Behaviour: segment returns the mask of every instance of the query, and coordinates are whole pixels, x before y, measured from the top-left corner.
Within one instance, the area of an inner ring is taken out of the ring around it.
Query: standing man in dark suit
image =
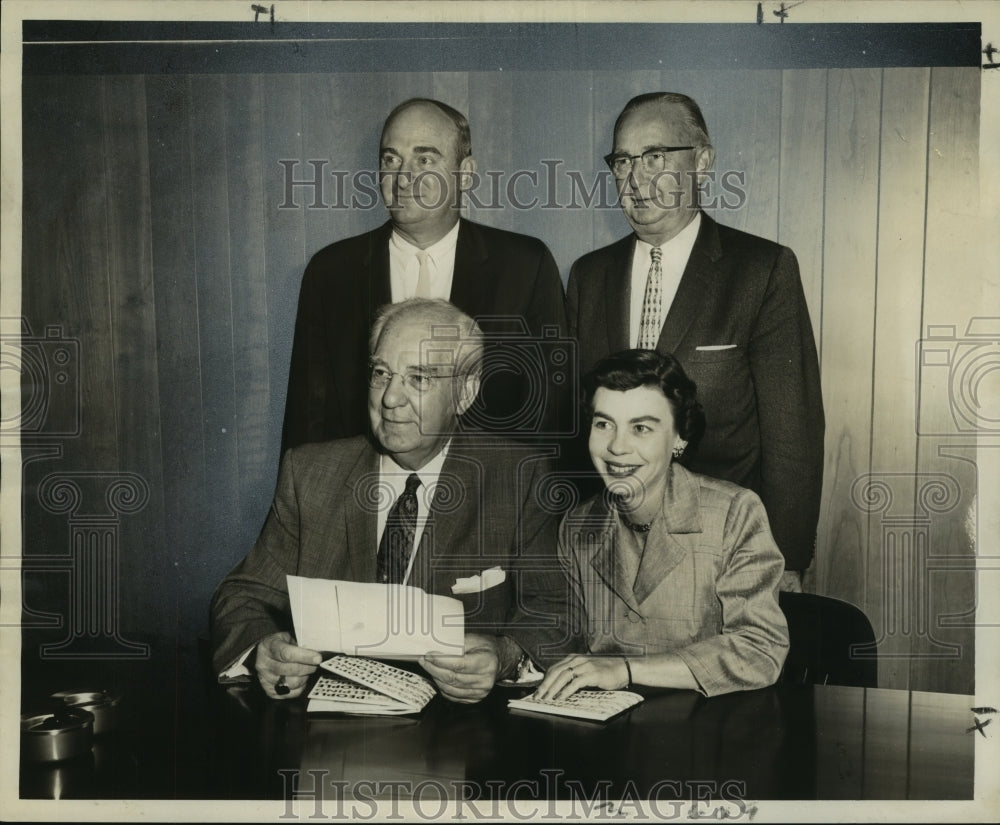
[[[735,482],[757,492],[765,505],[772,532],[787,564],[781,589],[801,591],[801,573],[809,566],[813,552],[822,485],[824,421],[817,353],[794,252],[776,243],[718,224],[698,208],[699,177],[712,168],[715,153],[699,106],[685,95],[654,92],[631,99],[615,122],[612,152],[605,158],[616,180],[621,207],[634,233],[613,244],[585,255],[573,264],[567,288],[567,311],[570,334],[578,340],[579,366],[584,373],[607,354],[637,346],[675,355],[695,383],[708,420],[705,436],[688,463],[694,471]]]
[[[366,337],[378,306],[416,296],[447,299],[477,320],[487,337],[484,389],[464,420],[475,429],[549,435],[565,428],[560,419],[568,405],[560,400],[569,382],[549,371],[532,342],[543,341],[542,352],[565,334],[564,295],[559,271],[548,248],[538,239],[481,225],[460,218],[461,193],[472,186],[476,169],[467,117],[446,104],[430,99],[409,99],[392,110],[384,124],[379,151],[380,189],[390,220],[373,231],[331,244],[317,252],[308,264],[300,289],[281,447],[365,433],[367,422],[364,410]]]
[[[558,657],[566,646],[570,593],[555,555],[557,519],[543,507],[545,484],[554,482],[550,465],[534,447],[497,438],[464,439],[456,434],[459,417],[469,409],[480,387],[483,336],[472,319],[444,300],[413,299],[387,306],[373,326],[367,372],[367,406],[372,439],[363,436],[300,446],[285,453],[271,510],[255,546],[218,587],[211,604],[213,664],[223,681],[248,677],[252,667],[263,689],[274,698],[298,696],[321,660],[320,653],[297,646],[293,637],[286,575],[365,582],[400,583],[461,600],[465,609],[465,653],[461,656],[426,655],[419,661],[447,698],[460,702],[476,702],[488,693],[497,679],[515,677],[529,663]]]

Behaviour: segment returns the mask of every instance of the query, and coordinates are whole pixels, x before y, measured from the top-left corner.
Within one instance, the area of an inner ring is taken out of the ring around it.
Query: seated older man
[[[451,597],[454,581],[500,564],[507,574],[503,582],[481,592],[458,596],[465,605],[465,653],[461,656],[426,655],[420,662],[446,698],[459,702],[476,702],[488,694],[497,679],[512,677],[531,660],[542,662],[567,641],[567,586],[555,554],[557,520],[539,506],[539,485],[550,477],[549,463],[535,451],[495,438],[459,438],[455,433],[460,415],[472,404],[479,390],[482,336],[474,320],[444,300],[413,299],[384,307],[373,326],[370,338],[368,410],[372,435],[298,446],[285,453],[271,509],[257,543],[218,587],[211,604],[213,664],[223,678],[254,669],[262,687],[273,699],[298,697],[322,658],[319,652],[299,647],[293,638],[286,574],[317,578],[406,584]],[[366,495],[367,491],[393,489],[392,496]],[[385,507],[371,505],[382,497]]]

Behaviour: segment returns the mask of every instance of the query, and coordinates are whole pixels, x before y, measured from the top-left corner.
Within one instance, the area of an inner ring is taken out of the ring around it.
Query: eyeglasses
[[[603,157],[615,178],[620,179],[626,178],[632,170],[635,160],[641,159],[643,171],[649,176],[664,171],[668,153],[689,150],[697,147],[689,145],[687,146],[665,146],[652,148],[639,155],[629,155],[622,153],[611,153]]]
[[[411,370],[401,373],[397,373],[380,364],[369,364],[368,386],[375,389],[384,389],[390,384],[393,376],[398,375],[402,378],[405,386],[417,393],[424,393],[432,388],[436,379],[443,378],[450,378],[462,375],[465,373],[430,373]]]

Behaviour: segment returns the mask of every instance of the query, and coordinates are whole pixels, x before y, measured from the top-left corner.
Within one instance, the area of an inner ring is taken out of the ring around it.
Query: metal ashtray
[[[93,744],[94,728],[94,715],[85,709],[66,706],[50,712],[23,715],[21,719],[21,752],[22,760],[35,762],[58,761],[71,759],[89,753]]]
[[[103,690],[101,691],[61,691],[51,695],[52,699],[69,707],[82,709],[90,712],[94,717],[93,734],[99,735],[118,728],[118,709],[121,699],[121,693],[116,691]]]

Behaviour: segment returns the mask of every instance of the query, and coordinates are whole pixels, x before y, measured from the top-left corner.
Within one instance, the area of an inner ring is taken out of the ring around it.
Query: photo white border
[[[20,570],[6,558],[21,555],[20,451],[18,446],[0,445],[3,472],[0,482],[0,594],[0,700],[0,816],[3,820],[154,821],[296,821],[282,817],[288,803],[278,800],[264,802],[111,800],[105,801],[39,801],[18,799],[18,722],[20,710]],[[20,318],[21,289],[21,22],[26,19],[45,19],[252,22],[251,0],[196,2],[189,0],[70,0],[5,0],[0,21],[0,75],[3,117],[0,137],[2,229],[0,252],[0,318]],[[438,2],[374,0],[367,2],[312,2],[273,0],[276,22],[468,22],[682,22],[753,23],[756,0],[667,0],[655,3],[630,0],[552,0],[543,4],[529,0]],[[997,784],[999,733],[989,728],[986,738],[976,736],[976,799],[972,802],[759,802],[754,818],[764,821],[853,821],[871,819],[918,822],[959,821],[995,821],[1000,815],[1000,789]],[[809,0],[793,8],[788,23],[982,22],[983,41],[1000,44],[1000,4],[986,0]],[[980,118],[981,225],[1000,227],[1000,70],[983,71]],[[976,531],[982,547],[1000,544],[1000,469],[990,450],[980,450],[979,520]],[[978,704],[1000,706],[1000,656],[996,656],[999,628],[977,631],[976,679]],[[983,307],[1000,307],[1000,250],[984,249]],[[15,417],[20,404],[20,385],[9,369],[0,371],[0,397],[5,421]],[[566,814],[570,803],[539,803],[540,822],[547,813]],[[308,820],[313,811],[311,801],[291,803],[299,819]],[[771,13],[780,3],[763,2],[768,26],[777,24]],[[510,817],[517,822],[528,807],[524,802]],[[399,802],[398,813],[413,815],[412,808]],[[979,591],[980,598],[996,599],[998,595]],[[388,802],[380,814],[393,813]]]

